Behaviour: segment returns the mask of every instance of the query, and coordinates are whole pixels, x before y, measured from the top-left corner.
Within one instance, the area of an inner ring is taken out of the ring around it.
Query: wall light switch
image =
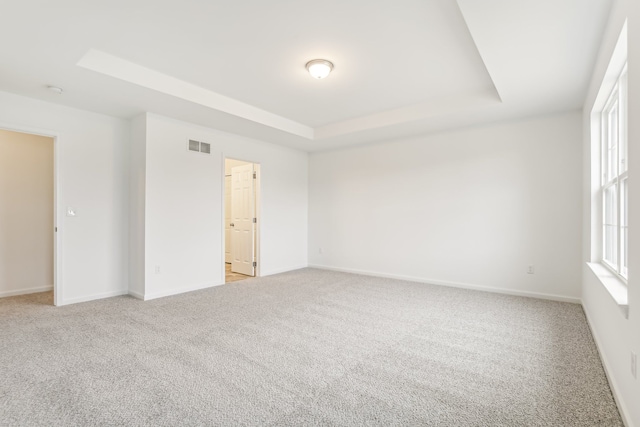
[[[71,217],[72,217],[76,216],[76,212],[74,208],[68,207],[66,212],[66,216]]]

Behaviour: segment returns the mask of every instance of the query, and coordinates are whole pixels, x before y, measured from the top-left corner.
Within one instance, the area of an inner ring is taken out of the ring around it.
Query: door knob
[[[234,227],[234,223],[230,223],[230,227]]]

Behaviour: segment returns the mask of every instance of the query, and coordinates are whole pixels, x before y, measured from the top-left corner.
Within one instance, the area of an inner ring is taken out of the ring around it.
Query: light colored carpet
[[[52,306],[50,293],[0,299],[0,425],[139,425],[162,426],[193,425],[253,425],[276,426],[310,425],[455,426],[622,426],[581,306],[576,305],[310,269],[304,269],[275,276],[251,279],[207,290],[145,302],[125,296],[58,308]]]

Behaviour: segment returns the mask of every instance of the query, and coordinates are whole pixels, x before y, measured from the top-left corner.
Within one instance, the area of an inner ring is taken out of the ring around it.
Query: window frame
[[[602,235],[600,253],[600,262],[626,284],[628,279],[628,259],[627,255],[628,241],[628,160],[627,156],[628,148],[627,131],[628,127],[627,76],[627,66],[626,61],[616,80],[600,114],[600,161],[601,169],[600,184],[601,206],[602,211],[601,220],[601,229]],[[613,203],[608,203],[610,195],[613,188]],[[610,120],[614,112],[616,117],[614,121]],[[614,235],[609,233],[613,227]],[[615,138],[615,144],[611,143]]]

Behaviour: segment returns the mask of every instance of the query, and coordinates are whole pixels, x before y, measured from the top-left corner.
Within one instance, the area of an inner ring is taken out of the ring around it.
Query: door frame
[[[62,238],[63,228],[59,223],[59,218],[63,218],[61,183],[60,177],[61,173],[60,149],[61,143],[61,137],[59,133],[51,130],[28,126],[5,123],[0,122],[0,129],[8,131],[23,133],[52,138],[53,142],[53,222],[54,231],[52,229],[53,237],[53,279],[54,305],[59,306],[63,305],[63,273]]]
[[[261,164],[257,161],[245,159],[233,156],[227,156],[222,152],[221,177],[222,175],[221,190],[221,228],[222,232],[221,239],[221,258],[222,262],[221,281],[222,285],[226,283],[225,271],[226,267],[225,258],[225,252],[226,248],[225,241],[225,210],[226,206],[225,195],[226,191],[225,186],[225,168],[227,159],[240,161],[253,164],[256,173],[255,204],[255,212],[257,220],[255,231],[254,249],[256,262],[256,266],[254,272],[254,277],[260,277],[261,265],[261,212],[262,208],[261,201]]]

